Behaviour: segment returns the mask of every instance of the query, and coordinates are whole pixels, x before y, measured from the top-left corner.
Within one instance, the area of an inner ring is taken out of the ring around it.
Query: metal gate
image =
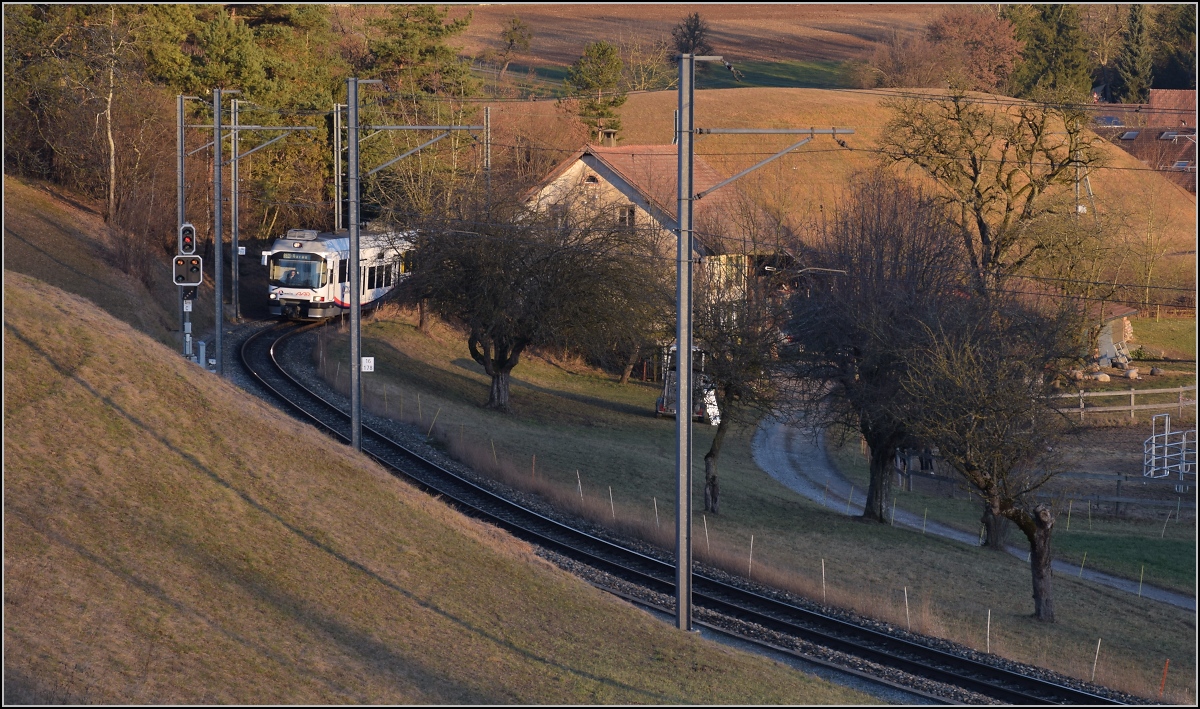
[[[1172,431],[1169,413],[1153,416],[1152,427],[1152,436],[1144,441],[1143,477],[1158,478],[1177,477],[1179,482],[1176,486],[1176,492],[1186,492],[1196,479],[1196,429]]]

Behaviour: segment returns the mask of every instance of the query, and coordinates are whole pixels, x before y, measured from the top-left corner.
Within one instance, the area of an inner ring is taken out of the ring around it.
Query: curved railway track
[[[956,687],[1008,704],[1120,704],[1109,697],[990,665],[770,598],[696,573],[693,600],[697,613],[709,612],[850,655],[930,681]],[[363,451],[396,474],[437,495],[467,514],[497,525],[519,538],[627,583],[674,598],[674,566],[573,528],[514,503],[434,463],[364,424],[361,438]],[[343,440],[349,441],[350,416],[287,373],[277,360],[277,352],[288,339],[317,325],[282,323],[254,333],[242,344],[241,357],[246,371],[279,400],[322,429]]]

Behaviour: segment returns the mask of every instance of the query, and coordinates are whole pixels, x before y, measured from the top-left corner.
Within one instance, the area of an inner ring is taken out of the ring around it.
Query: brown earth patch
[[[576,60],[587,43],[601,40],[615,42],[637,39],[651,41],[663,36],[669,40],[672,27],[689,13],[697,10],[709,25],[713,49],[732,60],[755,61],[810,60],[841,61],[865,56],[875,44],[895,32],[906,34],[918,31],[944,7],[937,5],[804,5],[798,4],[705,6],[646,4],[547,4],[543,5],[490,5],[451,9],[450,17],[463,17],[470,11],[473,20],[465,33],[451,44],[461,44],[463,52],[476,57],[488,48],[499,49],[499,34],[502,24],[514,14],[522,18],[534,33],[529,53],[517,61],[537,66],[568,65]],[[339,17],[356,16],[365,17],[368,10],[347,7],[333,9]]]

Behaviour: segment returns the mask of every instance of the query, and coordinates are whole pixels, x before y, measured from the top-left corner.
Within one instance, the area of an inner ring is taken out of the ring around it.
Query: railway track
[[[695,573],[693,601],[698,621],[722,618],[751,631],[738,633],[747,641],[774,647],[796,643],[822,647],[871,666],[888,668],[921,680],[915,685],[959,688],[994,701],[1017,704],[1115,704],[1123,702],[1082,688],[1023,674],[804,608]],[[568,526],[513,502],[421,456],[364,423],[362,430],[362,450],[388,469],[440,497],[463,512],[500,527],[526,541],[594,571],[602,580],[596,585],[643,589],[646,595],[664,600],[657,609],[673,614],[674,568],[671,564]],[[241,359],[247,373],[279,400],[322,429],[343,440],[349,441],[349,415],[289,374],[279,362],[279,352],[291,338],[317,326],[282,323],[254,333],[242,344]],[[961,698],[946,698],[940,691],[904,689],[930,699],[959,703]],[[854,664],[834,661],[831,666]]]

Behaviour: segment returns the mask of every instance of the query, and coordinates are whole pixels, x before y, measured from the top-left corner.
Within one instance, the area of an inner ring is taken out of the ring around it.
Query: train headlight
[[[269,298],[272,299],[278,299],[278,294],[273,292],[269,294]]]

